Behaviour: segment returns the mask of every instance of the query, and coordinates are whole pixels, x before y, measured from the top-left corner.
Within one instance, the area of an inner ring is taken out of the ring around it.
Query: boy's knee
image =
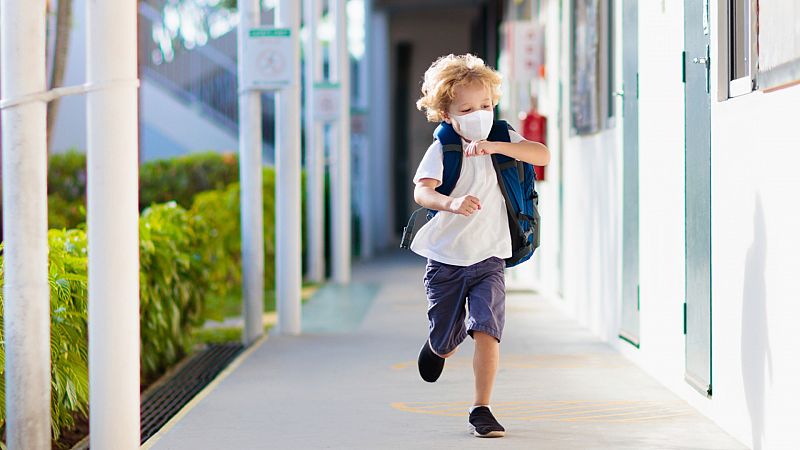
[[[441,357],[442,358],[446,359],[452,356],[456,353],[457,349],[457,346],[456,348],[449,352],[445,354],[439,354],[434,351],[434,353]]]
[[[498,343],[498,339],[490,334],[480,331],[475,330],[472,334],[473,334],[473,338],[476,342],[487,343]]]

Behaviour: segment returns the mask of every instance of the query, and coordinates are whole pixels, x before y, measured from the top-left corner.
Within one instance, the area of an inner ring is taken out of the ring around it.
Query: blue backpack
[[[505,260],[507,267],[512,267],[528,260],[539,245],[539,231],[540,217],[538,211],[538,194],[535,190],[535,173],[532,165],[501,154],[492,154],[491,158],[506,205],[513,254]],[[449,123],[443,122],[434,130],[434,138],[441,142],[443,153],[443,181],[436,191],[444,195],[450,195],[454,188],[461,172],[463,153],[461,138]],[[507,122],[495,119],[487,141],[510,142],[509,130],[510,126]],[[417,214],[426,208],[419,208],[411,216],[407,225],[404,229],[400,248],[409,248],[413,237]],[[429,221],[438,211],[428,210],[427,215]]]

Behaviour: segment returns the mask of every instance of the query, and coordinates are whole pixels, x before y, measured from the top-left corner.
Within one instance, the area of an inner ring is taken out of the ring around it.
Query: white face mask
[[[485,140],[488,136],[491,130],[493,123],[493,111],[489,110],[478,110],[467,114],[459,116],[451,116],[451,119],[458,124],[458,131],[461,136],[470,141],[476,141]]]

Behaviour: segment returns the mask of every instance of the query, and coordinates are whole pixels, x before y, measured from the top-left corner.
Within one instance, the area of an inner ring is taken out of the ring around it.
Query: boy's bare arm
[[[465,156],[474,156],[498,153],[531,164],[539,166],[546,166],[550,161],[550,153],[548,148],[543,144],[532,141],[524,140],[517,143],[484,141],[470,142],[465,151]]]
[[[476,211],[481,209],[480,200],[476,197],[469,195],[455,198],[441,194],[434,189],[439,185],[439,181],[431,178],[424,178],[417,181],[414,193],[414,200],[421,206],[432,210],[443,211],[469,216]]]

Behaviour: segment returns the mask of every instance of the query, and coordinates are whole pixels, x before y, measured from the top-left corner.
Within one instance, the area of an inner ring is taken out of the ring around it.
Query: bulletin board
[[[572,129],[575,134],[590,134],[599,130],[600,106],[599,96],[600,88],[600,7],[599,0],[573,0],[572,53],[571,104]]]
[[[770,90],[800,81],[800,3],[796,0],[758,0],[758,83],[759,89]]]

